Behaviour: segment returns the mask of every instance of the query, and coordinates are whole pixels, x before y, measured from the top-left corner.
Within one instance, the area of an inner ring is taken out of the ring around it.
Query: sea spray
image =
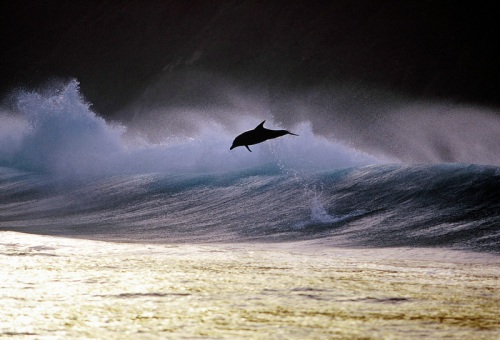
[[[321,202],[319,197],[317,195],[313,197],[311,211],[311,221],[313,222],[324,223],[332,223],[337,221],[340,219],[337,217],[331,216],[326,210],[324,206]]]
[[[252,154],[245,149],[229,151],[231,143],[237,133],[211,120],[201,121],[202,128],[195,134],[174,136],[172,143],[154,144],[129,140],[122,125],[111,124],[95,114],[80,95],[77,82],[73,81],[58,89],[18,93],[10,110],[3,109],[0,133],[0,223],[0,229],[117,239],[130,241],[145,240],[159,242],[265,241],[318,240],[329,245],[374,246],[440,246],[499,252],[498,220],[500,183],[497,167],[454,164],[428,165],[379,165],[379,160],[345,146],[316,136],[307,122],[292,129],[299,137],[269,141],[255,146]],[[247,116],[240,124],[253,127],[261,122]],[[280,127],[270,120],[270,127]]]
[[[16,106],[17,111],[21,114],[27,128],[19,138],[20,142],[16,146],[11,162],[11,166],[32,171],[38,171],[52,173],[62,177],[85,174],[98,174],[110,172],[113,158],[125,152],[119,138],[124,131],[123,127],[110,125],[90,110],[90,106],[84,101],[79,92],[79,83],[74,79],[60,89],[42,94],[35,92],[21,92],[17,95]]]
[[[312,133],[310,123],[297,125],[297,132],[302,136],[279,143],[274,143],[272,151],[264,145],[255,146],[253,154],[242,150],[228,150],[236,132],[229,131],[226,127],[209,119],[197,122],[198,129],[190,135],[183,133],[165,138],[167,142],[159,144],[148,143],[146,138],[126,134],[126,125],[108,122],[96,114],[80,93],[78,81],[73,80],[59,87],[50,86],[42,91],[20,91],[12,97],[13,107],[1,113],[3,127],[0,131],[0,165],[38,172],[53,174],[60,178],[79,178],[125,174],[164,173],[203,173],[241,170],[276,162],[276,155],[279,155],[280,163],[295,171],[307,172],[360,165],[378,163],[376,158],[353,150],[339,143],[330,142]],[[245,126],[255,125],[253,118],[242,118]]]

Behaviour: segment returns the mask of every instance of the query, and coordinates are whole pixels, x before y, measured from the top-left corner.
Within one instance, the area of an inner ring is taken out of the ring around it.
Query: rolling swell
[[[139,242],[272,242],[314,240],[331,246],[420,247],[450,247],[477,251],[500,252],[499,212],[500,208],[500,171],[495,167],[452,164],[440,165],[387,165],[367,166],[303,175],[282,173],[279,168],[269,165],[237,172],[190,175],[146,174],[111,176],[82,185],[61,186],[52,177],[4,168],[0,171],[1,206],[0,211],[0,229]]]
[[[359,152],[342,144],[316,136],[306,122],[293,129],[301,138],[279,139],[255,146],[253,153],[228,151],[236,132],[205,119],[199,133],[191,136],[175,136],[169,143],[158,145],[127,139],[126,127],[109,123],[95,114],[80,95],[77,81],[71,81],[62,88],[43,92],[21,92],[13,97],[13,108],[0,114],[3,123],[0,127],[0,229],[38,233],[138,242],[274,242],[312,240],[331,246],[384,247],[406,246],[423,247],[450,247],[500,253],[500,171],[498,167],[460,164],[412,165],[381,165],[385,160]],[[241,117],[243,126],[255,126],[260,122],[250,117]]]

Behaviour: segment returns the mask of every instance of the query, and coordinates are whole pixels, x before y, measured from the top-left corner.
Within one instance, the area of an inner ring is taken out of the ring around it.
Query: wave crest
[[[176,136],[163,144],[151,144],[136,136],[133,140],[126,133],[126,126],[118,124],[111,124],[95,114],[80,93],[78,80],[73,80],[60,88],[47,90],[43,93],[32,91],[21,91],[14,96],[14,108],[10,111],[3,111],[2,118],[8,126],[0,131],[0,165],[38,172],[45,172],[64,177],[161,172],[210,172],[231,171],[269,164],[275,164],[283,169],[288,168],[303,170],[318,170],[377,163],[377,159],[369,155],[351,149],[339,143],[334,143],[313,134],[310,124],[304,123],[295,127],[301,138],[285,138],[268,142],[254,147],[254,152],[250,154],[245,150],[228,151],[232,140],[237,133],[214,121],[206,120],[199,122],[204,127],[191,135]],[[251,129],[259,123],[253,118],[243,118],[241,125]]]

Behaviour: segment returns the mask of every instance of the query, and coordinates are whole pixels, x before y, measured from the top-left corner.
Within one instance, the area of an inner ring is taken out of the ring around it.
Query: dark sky
[[[168,65],[179,70],[202,69],[269,86],[293,90],[332,83],[357,81],[398,91],[419,98],[436,98],[458,102],[483,104],[497,109],[500,104],[499,84],[499,12],[493,2],[419,1],[288,1],[21,1],[2,2],[0,6],[2,61],[0,65],[0,92],[5,93],[15,86],[32,86],[54,78],[76,77],[81,83],[82,91],[98,113],[111,116],[130,101]]]

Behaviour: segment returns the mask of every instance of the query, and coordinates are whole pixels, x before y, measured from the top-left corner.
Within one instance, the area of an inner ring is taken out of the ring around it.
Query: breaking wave
[[[62,88],[42,93],[22,91],[13,96],[12,105],[2,111],[0,134],[0,229],[137,242],[275,242],[311,240],[331,246],[386,247],[448,247],[500,253],[500,171],[498,167],[461,164],[410,165],[389,164],[384,160],[314,135],[308,123],[296,125],[293,130],[301,137],[285,137],[254,146],[252,154],[243,148],[228,150],[234,135],[261,122],[252,117],[241,118],[241,126],[230,128],[211,121],[203,121],[203,129],[191,135],[176,135],[161,144],[151,144],[138,136],[128,134],[125,126],[108,122],[96,115],[80,95],[77,82],[73,81]],[[277,126],[268,120],[269,127]]]

